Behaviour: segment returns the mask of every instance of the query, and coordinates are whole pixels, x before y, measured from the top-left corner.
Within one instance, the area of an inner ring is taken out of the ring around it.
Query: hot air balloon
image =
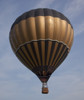
[[[20,61],[29,69],[34,73],[35,73],[42,83],[42,93],[48,94],[48,89],[47,82],[51,75],[59,66],[64,60],[68,54],[71,48],[73,41],[73,28],[69,20],[61,13],[52,9],[44,8],[40,8],[38,9],[34,9],[27,12],[18,17],[13,24],[10,31],[9,38],[11,46],[15,54]]]

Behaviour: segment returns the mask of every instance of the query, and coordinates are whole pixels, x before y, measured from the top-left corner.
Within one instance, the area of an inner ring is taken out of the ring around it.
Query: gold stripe
[[[22,43],[29,41],[29,38],[28,34],[29,36],[29,31],[27,23],[27,21],[25,20],[22,21],[18,23],[19,29],[19,33],[22,35],[20,35],[23,39]]]
[[[67,22],[65,20],[61,20],[61,31],[60,40],[58,41],[62,41],[65,42],[65,40],[67,33],[66,35],[67,26]]]
[[[71,48],[73,41],[73,28],[71,31],[71,35],[70,40],[68,44],[69,48],[71,49]]]
[[[31,65],[28,62],[24,55],[19,48],[18,53],[22,56],[22,58],[24,58],[26,62],[23,61],[23,60],[20,61],[24,62],[24,64],[26,64],[27,66],[26,67],[28,67],[29,69],[32,69]],[[26,64],[27,61],[28,65]],[[28,66],[29,65],[29,66]]]
[[[61,19],[58,18],[54,18],[54,29],[53,36],[53,40],[57,40],[58,39],[59,31],[59,25],[58,21]]]
[[[29,41],[33,40],[37,40],[36,31],[35,18],[36,17],[32,17],[25,20],[27,21],[26,24],[27,22],[28,33]]]
[[[53,51],[52,55],[49,66],[51,66],[53,60],[58,46],[58,43],[56,43]]]
[[[27,47],[34,61],[36,65],[37,67],[38,65],[33,52],[31,46],[31,44],[27,44]]]
[[[48,41],[48,48],[46,61],[46,65],[48,66],[50,54],[51,50],[52,42],[50,41]]]
[[[23,43],[22,38],[23,38],[20,33],[20,29],[18,25],[19,24],[15,25],[14,29],[15,27],[14,31],[16,32],[14,33],[17,41],[18,42],[18,46],[19,45]]]
[[[68,24],[67,29],[67,35],[65,39],[65,44],[69,45],[68,44],[68,43],[70,36],[71,32],[71,28],[70,24]]]
[[[61,27],[60,29],[61,25],[60,27],[61,23],[59,22],[61,22],[60,18],[54,18],[54,31],[53,40],[59,40],[61,29],[60,31]]]
[[[39,51],[38,47],[38,43],[37,42],[33,42],[36,54],[38,61],[40,67],[41,65],[41,61]]]
[[[35,21],[36,33],[37,39],[45,39],[45,20],[44,16],[37,16],[36,18],[35,16]]]
[[[53,66],[54,66],[59,55],[62,49],[63,45],[63,43],[60,47],[60,48],[54,61],[52,65]]]
[[[56,69],[58,63],[62,57],[64,53],[67,48],[65,48],[62,53],[60,57],[58,59],[55,65],[54,65]]]
[[[28,65],[22,58],[19,53],[19,51],[16,55],[17,57],[22,63],[23,64],[27,67],[28,67]]]
[[[42,63],[44,67],[45,65],[45,42],[43,41],[41,41],[41,45],[42,55]]]
[[[31,59],[24,46],[21,47],[21,48],[24,52],[27,57],[33,66],[31,67],[34,67],[35,66]]]
[[[45,16],[45,39],[46,39],[48,38],[53,39],[53,35],[54,27],[54,18],[50,16]]]

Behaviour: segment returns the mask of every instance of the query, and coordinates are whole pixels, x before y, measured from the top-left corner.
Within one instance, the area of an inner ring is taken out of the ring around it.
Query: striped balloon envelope
[[[24,65],[34,73],[36,74],[43,84],[42,89],[42,93],[48,93],[48,91],[47,82],[51,75],[62,62],[63,62],[70,50],[73,42],[73,28],[70,22],[63,14],[52,9],[42,8],[38,8],[40,9],[34,9],[23,14],[16,19],[11,28],[9,36],[11,46],[15,54]]]

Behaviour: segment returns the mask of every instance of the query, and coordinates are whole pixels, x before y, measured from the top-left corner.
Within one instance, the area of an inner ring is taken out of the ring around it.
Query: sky
[[[45,100],[84,100],[84,43],[84,0],[0,0],[0,100]],[[70,52],[66,59],[52,75],[49,80],[48,83],[49,90],[49,94],[42,94],[41,91],[42,85],[39,79],[17,59],[12,50],[9,41],[9,34],[11,26],[17,17],[24,13],[24,12],[28,11],[32,9],[36,9],[37,8],[47,8],[54,9],[64,14],[70,21],[74,29],[74,41]]]

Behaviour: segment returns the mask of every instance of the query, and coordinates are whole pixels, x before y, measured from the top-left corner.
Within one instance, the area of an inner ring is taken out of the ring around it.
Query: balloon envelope
[[[63,61],[66,57],[70,50],[73,42],[73,28],[70,22],[64,15],[59,12],[56,11],[52,9],[42,8],[38,9],[35,9],[27,12],[18,17],[14,23],[13,24],[11,28],[9,37],[11,45],[12,48],[15,54],[23,64],[39,77],[39,78],[43,83],[43,93],[48,93],[48,88],[46,87],[46,83],[51,75],[55,70]]]

